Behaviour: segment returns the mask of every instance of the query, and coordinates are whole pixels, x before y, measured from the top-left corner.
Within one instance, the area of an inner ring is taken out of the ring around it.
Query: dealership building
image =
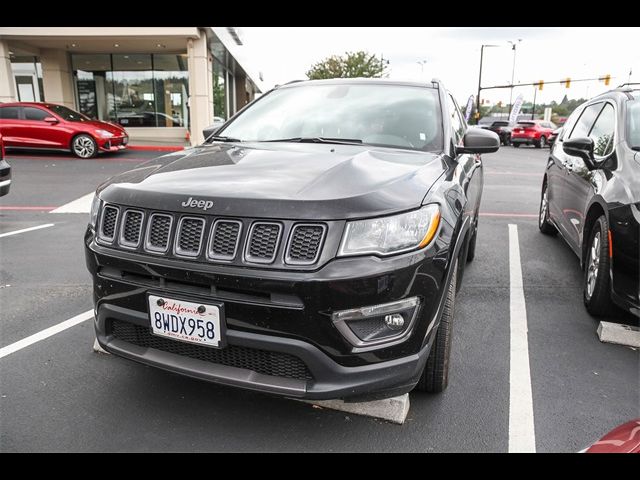
[[[118,123],[126,128],[132,141],[198,144],[203,140],[202,129],[221,119],[227,119],[261,92],[262,74],[254,75],[239,59],[243,54],[241,34],[236,27],[0,27],[0,102],[29,101],[44,101],[64,105],[97,119]]]

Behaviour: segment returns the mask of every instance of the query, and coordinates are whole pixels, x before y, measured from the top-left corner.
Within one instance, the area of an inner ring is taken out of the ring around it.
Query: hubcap
[[[91,157],[94,153],[95,149],[94,142],[90,138],[82,136],[75,139],[74,142],[74,152],[79,156],[83,158],[87,158]]]
[[[597,280],[600,260],[600,232],[596,232],[589,253],[589,259],[587,265],[587,297],[590,298],[594,291]]]
[[[540,144],[543,148],[546,144],[546,140],[545,137],[541,137],[540,140]]]
[[[540,226],[542,226],[546,223],[548,214],[548,208],[547,191],[547,187],[545,186],[541,202],[539,218],[539,222]]]

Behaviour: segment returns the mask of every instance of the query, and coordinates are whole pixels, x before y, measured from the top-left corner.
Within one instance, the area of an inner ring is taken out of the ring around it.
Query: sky
[[[497,46],[483,48],[482,87],[510,84],[513,71],[515,85],[522,83],[558,81],[570,77],[572,82],[568,89],[561,85],[544,84],[542,91],[536,91],[536,103],[560,102],[565,94],[570,98],[589,98],[627,81],[640,82],[640,27],[603,28],[599,27],[530,28],[500,27],[491,28],[377,27],[240,27],[243,43],[242,56],[254,71],[262,71],[265,91],[275,85],[298,79],[307,79],[305,72],[315,63],[331,55],[341,55],[348,51],[364,50],[389,60],[389,79],[427,81],[435,77],[441,79],[458,101],[465,104],[469,96],[477,94],[481,44]],[[501,100],[505,105],[509,102],[510,89],[498,90],[483,90],[481,97],[496,103]],[[514,87],[513,100],[521,93],[525,102],[533,100],[535,87]],[[601,81],[577,82],[573,80],[602,77],[609,74],[612,78],[608,87]],[[514,70],[514,51],[510,41],[516,44]]]

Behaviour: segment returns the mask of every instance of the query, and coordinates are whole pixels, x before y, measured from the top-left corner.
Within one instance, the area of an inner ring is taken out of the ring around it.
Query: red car
[[[551,122],[540,120],[524,120],[518,122],[511,132],[511,141],[514,147],[518,148],[522,144],[534,145],[537,148],[544,148],[548,143],[548,141],[552,134],[558,127]]]
[[[617,427],[585,450],[586,453],[640,453],[640,417]]]
[[[92,158],[100,152],[113,152],[125,149],[128,142],[128,136],[126,132],[121,126],[103,121],[94,120],[65,106],[49,103],[22,102],[0,104],[0,133],[3,137],[5,148],[14,148],[56,150],[70,151],[80,158]]]

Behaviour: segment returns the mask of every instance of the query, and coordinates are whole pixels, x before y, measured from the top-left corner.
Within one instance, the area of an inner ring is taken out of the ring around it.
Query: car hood
[[[277,143],[218,144],[202,146],[158,158],[110,179],[99,188],[99,195],[104,201],[152,209],[221,215],[264,217],[290,219],[345,219],[387,214],[420,206],[428,190],[444,171],[445,165],[441,154],[361,146],[318,144]],[[205,210],[184,204],[189,199],[212,201],[213,206]]]
[[[125,132],[123,128],[117,125],[107,122],[96,120],[89,120],[91,121],[82,122],[86,125],[93,127],[97,129],[102,129],[107,131],[115,135],[119,135]]]

